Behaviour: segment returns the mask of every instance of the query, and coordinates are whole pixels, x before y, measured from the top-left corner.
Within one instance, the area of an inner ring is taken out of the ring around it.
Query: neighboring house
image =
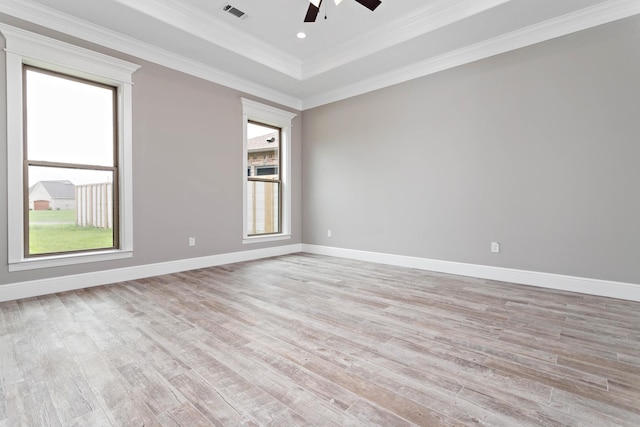
[[[252,177],[257,176],[267,177],[273,175],[277,175],[279,166],[278,151],[279,144],[278,137],[278,131],[247,140],[248,162],[247,167],[248,169],[247,174]]]
[[[49,209],[56,210],[60,210],[75,209],[75,185],[71,182],[67,180],[59,180],[55,181],[40,181],[29,188],[29,209],[34,210],[45,210]]]

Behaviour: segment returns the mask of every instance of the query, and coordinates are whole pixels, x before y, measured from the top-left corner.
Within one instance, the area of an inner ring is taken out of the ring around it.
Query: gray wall
[[[134,76],[134,257],[127,260],[12,273],[0,262],[0,284],[211,255],[300,242],[428,258],[640,283],[640,142],[640,54],[640,18],[634,17],[340,102],[309,110],[293,121],[293,240],[252,246],[241,244],[241,117],[240,92],[0,16],[0,20],[139,63],[143,66]],[[7,235],[6,174],[0,174],[0,245],[5,261]],[[0,129],[6,129],[4,55],[0,55]],[[500,241],[502,253],[490,254],[489,241]],[[197,236],[198,246],[187,247],[187,236]],[[6,151],[0,149],[0,164],[6,164]],[[6,146],[6,132],[0,132],[0,145]],[[331,240],[326,237],[327,229],[334,231]]]
[[[350,99],[303,112],[303,242],[312,244],[635,283],[640,281],[640,17],[633,17]],[[490,254],[490,241],[500,241],[502,253]],[[332,229],[333,237],[327,239],[327,230]]]
[[[0,240],[2,247],[0,267],[0,284],[4,284],[92,271],[185,259],[301,242],[301,143],[300,114],[293,120],[292,141],[293,180],[292,187],[292,239],[280,242],[242,245],[242,106],[239,98],[252,96],[147,62],[27,25],[22,25],[30,30],[92,48],[143,65],[134,75],[133,98],[134,258],[128,260],[8,273],[6,256],[7,244],[6,173],[0,174]],[[4,55],[0,55],[0,129],[6,129],[6,88]],[[11,25],[21,25],[19,21],[0,16],[0,20]],[[197,247],[188,247],[188,236],[196,236]],[[6,149],[0,151],[0,165],[6,165]],[[0,133],[0,146],[6,147],[6,131]],[[4,40],[0,38],[0,45],[4,46]]]

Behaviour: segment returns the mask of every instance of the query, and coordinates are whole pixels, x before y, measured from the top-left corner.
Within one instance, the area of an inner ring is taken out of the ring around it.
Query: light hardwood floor
[[[294,255],[223,266],[0,304],[0,426],[72,425],[191,426],[342,426],[365,425],[397,426],[480,425],[502,426],[543,425],[640,426],[640,304],[630,302],[305,254]]]

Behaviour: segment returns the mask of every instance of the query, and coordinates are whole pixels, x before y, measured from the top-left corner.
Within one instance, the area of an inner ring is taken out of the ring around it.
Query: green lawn
[[[94,249],[109,248],[113,247],[113,230],[90,227],[81,227],[71,224],[53,224],[49,225],[31,225],[29,228],[29,250],[30,254],[39,254],[72,251]],[[64,212],[62,211],[38,211],[41,212]]]
[[[75,225],[75,210],[31,210],[29,214],[29,253],[33,255],[40,254],[87,250],[109,248],[113,248],[113,230],[91,227],[83,227]]]
[[[75,210],[33,210],[29,212],[29,218],[30,222],[55,222],[66,221],[75,222]]]

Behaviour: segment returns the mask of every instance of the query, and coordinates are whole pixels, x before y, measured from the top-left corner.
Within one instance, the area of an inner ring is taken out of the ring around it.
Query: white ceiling
[[[640,0],[384,0],[373,13],[353,0],[344,0],[338,7],[330,0],[324,0],[316,23],[303,23],[309,0],[3,0],[0,4],[0,21],[3,15],[24,20],[155,62],[297,109],[306,109],[425,75],[636,14],[640,13]],[[239,19],[221,10],[228,3],[246,13],[246,19]],[[303,41],[295,37],[300,30],[308,35]]]

